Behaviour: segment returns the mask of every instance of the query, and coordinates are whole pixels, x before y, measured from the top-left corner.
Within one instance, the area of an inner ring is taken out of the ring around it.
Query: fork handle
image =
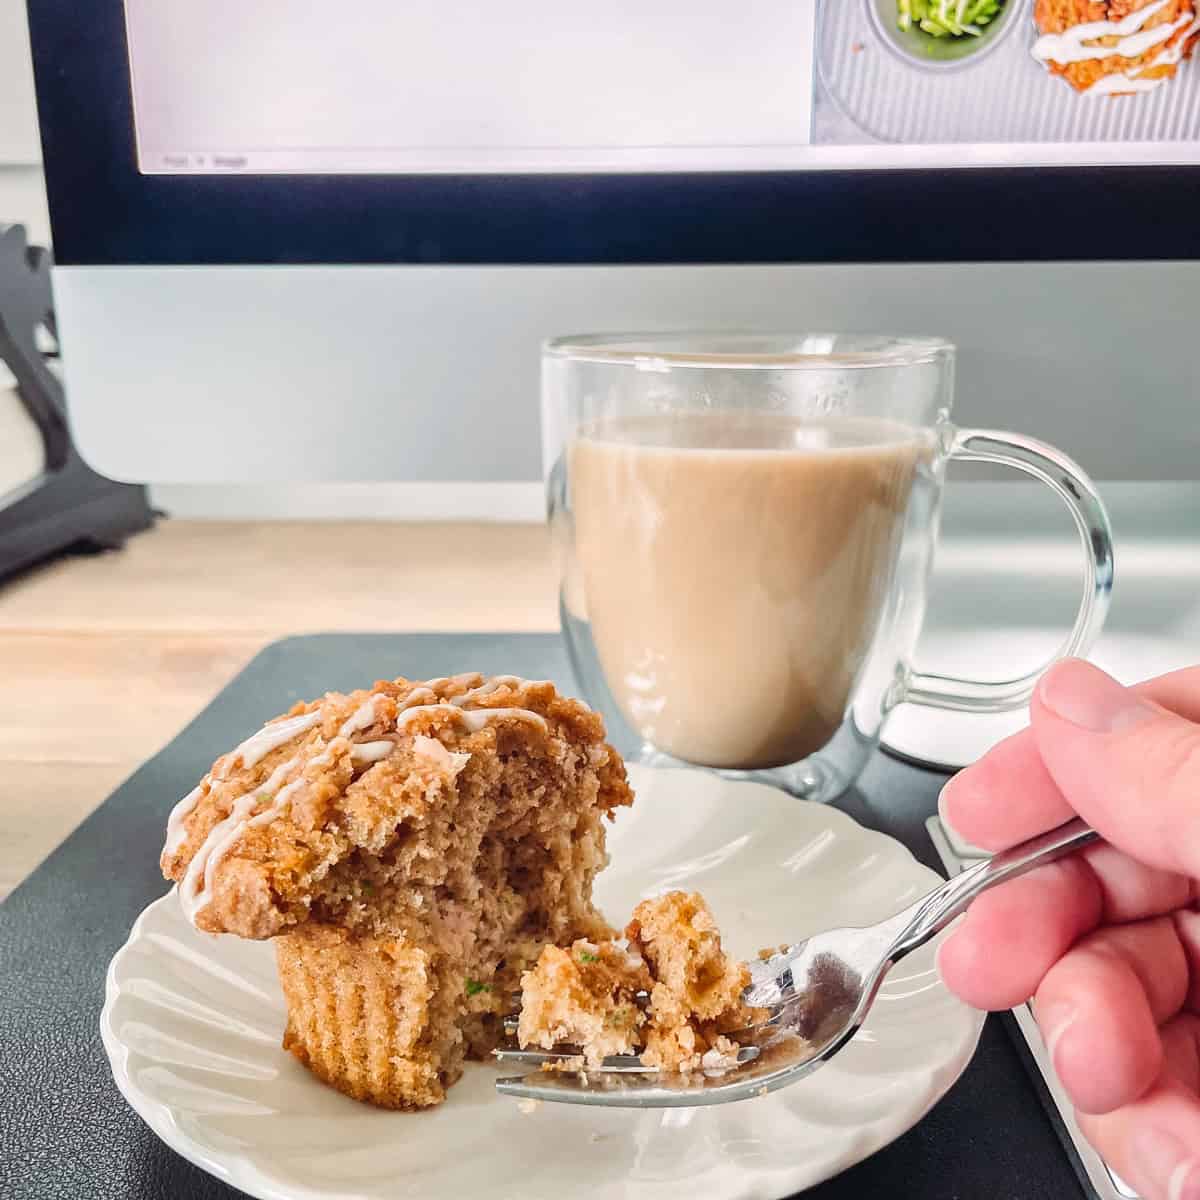
[[[907,918],[896,933],[889,957],[894,962],[925,943],[963,913],[978,896],[991,888],[1072,853],[1098,840],[1100,836],[1083,821],[1076,818],[1046,833],[1037,836],[999,853],[962,872],[893,919],[900,925],[900,918]]]

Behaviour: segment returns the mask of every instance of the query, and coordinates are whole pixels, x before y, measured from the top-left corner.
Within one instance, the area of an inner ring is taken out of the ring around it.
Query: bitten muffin
[[[519,1044],[547,1049],[565,1044],[578,1047],[586,1066],[597,1066],[606,1055],[638,1052],[644,1064],[667,1071],[723,1070],[736,1064],[737,1043],[728,1036],[746,1028],[764,1014],[743,1004],[742,995],[751,978],[748,967],[726,955],[712,914],[700,894],[675,891],[639,903],[626,930],[626,943],[576,941],[568,951],[547,946],[533,969],[522,976],[522,1005],[518,1028]]]
[[[613,934],[591,903],[592,880],[606,862],[604,818],[632,800],[621,759],[606,742],[602,720],[582,703],[560,696],[551,683],[470,674],[418,683],[400,679],[298,705],[224,756],[171,813],[161,864],[197,929],[273,940],[289,1016],[283,1044],[319,1077],[357,1099],[392,1108],[421,1108],[438,1103],[461,1073],[464,1057],[483,1057],[496,1045],[519,978],[546,945]]]

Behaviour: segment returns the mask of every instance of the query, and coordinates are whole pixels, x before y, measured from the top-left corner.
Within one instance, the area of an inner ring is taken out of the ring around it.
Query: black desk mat
[[[126,1105],[112,1081],[98,1029],[107,964],[143,907],[167,888],[156,867],[167,813],[218,755],[295,700],[400,674],[420,678],[472,670],[554,679],[573,690],[570,668],[557,635],[354,635],[340,634],[287,639],[269,646],[186,728],[109,797],[0,907],[0,1198],[122,1199],[230,1198],[238,1193],[166,1149]],[[1077,1200],[1083,1193],[1012,1044],[995,1018],[989,1019],[972,1065],[943,1101],[915,1129],[865,1162],[805,1194],[815,1200],[860,1200],[864,1197],[900,1197],[906,1200]],[[944,777],[879,755],[839,805],[863,823],[899,837],[931,868],[939,865],[922,823],[932,811]],[[97,713],[97,721],[120,721],[120,711]],[[129,705],[153,703],[153,696],[129,695]],[[617,744],[629,735],[616,729]]]

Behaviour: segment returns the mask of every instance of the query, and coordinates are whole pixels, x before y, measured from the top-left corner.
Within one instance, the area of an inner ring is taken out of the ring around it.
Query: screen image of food
[[[819,4],[813,143],[828,145],[900,143],[907,146],[973,143],[977,153],[988,147],[1007,147],[1006,163],[1055,162],[1049,147],[1062,147],[1062,159],[1100,163],[1159,161],[1169,144],[1194,139],[1200,131],[1200,80],[1191,61],[1200,32],[1200,12],[1191,0],[839,0],[824,0]]]
[[[372,0],[347,13],[331,0],[317,0],[281,29],[269,3],[156,4],[127,0],[125,10],[139,168],[143,174],[390,173],[935,168],[974,165],[1140,164],[1193,161],[1200,127],[1200,74],[1190,61],[1200,34],[1198,0],[760,0],[731,25],[723,14],[668,0],[649,8],[621,0],[594,12],[573,13],[568,25],[550,0],[531,0],[516,11],[483,9],[456,26],[429,0],[398,6]],[[544,30],[556,29],[554,54],[536,52]],[[446,63],[452,65],[455,87],[442,87]]]

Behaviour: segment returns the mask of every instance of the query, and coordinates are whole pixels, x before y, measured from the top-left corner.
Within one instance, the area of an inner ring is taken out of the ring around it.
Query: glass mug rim
[[[690,331],[618,332],[560,336],[542,342],[542,355],[547,358],[666,372],[674,368],[735,370],[792,371],[843,369],[891,369],[930,364],[947,364],[954,359],[955,344],[937,336],[898,336],[877,334],[785,331],[694,330]]]

